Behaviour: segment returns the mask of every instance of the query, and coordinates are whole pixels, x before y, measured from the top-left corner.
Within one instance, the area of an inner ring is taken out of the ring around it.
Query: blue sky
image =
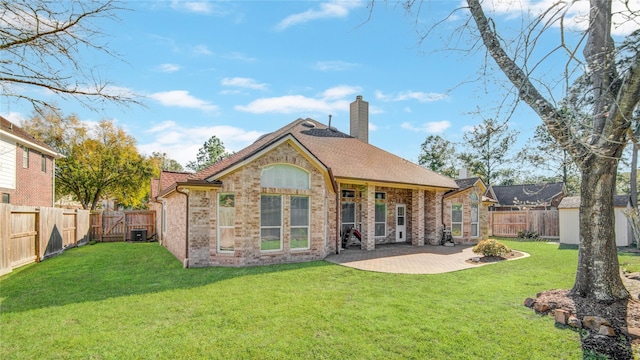
[[[370,1],[201,1],[148,1],[124,3],[129,10],[118,13],[119,21],[100,22],[110,47],[122,60],[88,54],[85,61],[120,90],[134,92],[143,96],[144,107],[109,106],[96,113],[73,102],[57,101],[64,114],[76,113],[85,121],[112,119],[136,139],[140,152],[149,155],[153,151],[163,152],[183,164],[195,159],[198,150],[209,137],[216,135],[229,151],[236,151],[248,145],[261,135],[274,130],[298,118],[312,118],[326,124],[331,113],[333,126],[348,134],[348,104],[361,94],[370,106],[370,143],[411,161],[417,162],[421,144],[429,134],[437,134],[451,141],[461,141],[464,132],[489,117],[503,120],[507,115],[496,111],[509,87],[504,77],[481,78],[485,52],[443,51],[447,47],[469,47],[464,41],[448,42],[451,33],[463,23],[468,13],[460,11],[440,25],[432,35],[420,44],[416,30],[416,17],[406,14],[399,4],[377,1],[370,12]],[[521,26],[523,13],[545,7],[549,1],[503,1],[492,4],[493,15],[503,26]],[[425,1],[417,25],[423,26],[445,18],[462,3],[455,1]],[[510,119],[510,128],[520,132],[518,147],[529,138],[540,121],[531,110],[521,105]],[[1,99],[0,114],[14,121],[30,116],[31,110],[27,104]],[[541,51],[552,48],[559,37],[556,28],[539,47]],[[545,76],[560,65],[550,58],[541,69]],[[52,95],[35,89],[24,89],[30,94],[51,99]],[[571,8],[574,15],[584,12],[584,3]],[[617,29],[622,35],[630,29]]]

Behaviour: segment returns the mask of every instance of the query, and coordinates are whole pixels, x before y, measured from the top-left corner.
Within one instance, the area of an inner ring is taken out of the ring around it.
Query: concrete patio
[[[415,274],[436,274],[456,271],[480,266],[483,264],[470,264],[465,261],[479,255],[472,253],[473,246],[459,245],[451,247],[435,245],[428,245],[420,247],[416,247],[409,244],[386,244],[384,245],[377,245],[375,250],[369,251],[353,248],[342,250],[340,254],[331,254],[324,260],[337,264],[363,270],[390,273]]]

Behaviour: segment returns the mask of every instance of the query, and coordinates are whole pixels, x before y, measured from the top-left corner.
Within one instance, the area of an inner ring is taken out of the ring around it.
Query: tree
[[[164,171],[183,172],[184,170],[181,164],[175,160],[168,157],[166,153],[152,152],[150,159],[154,164],[154,168],[156,168],[158,175],[160,171]]]
[[[580,64],[585,64],[590,92],[594,105],[581,111],[589,114],[591,132],[588,137],[581,136],[572,124],[579,120],[563,109],[562,104],[554,104],[552,95],[541,93],[553,87],[537,86],[527,72],[537,64],[526,64],[528,58],[508,53],[504,38],[497,32],[495,23],[487,18],[479,0],[467,0],[472,17],[482,41],[489,54],[517,91],[519,97],[539,115],[549,132],[570,155],[581,172],[580,239],[578,267],[572,294],[604,302],[627,299],[629,295],[620,278],[614,231],[613,199],[618,162],[628,139],[633,113],[640,101],[640,53],[636,50],[625,67],[616,67],[616,45],[611,36],[612,18],[611,0],[590,0],[589,24],[585,34],[587,39]],[[567,6],[572,3],[558,3],[543,14],[532,27],[530,32],[521,35],[528,40],[535,40],[541,34],[534,34],[533,29],[539,25],[546,29],[553,24],[563,24]],[[580,59],[576,48],[568,49],[568,44],[562,43],[560,48],[569,50],[565,70]]]
[[[579,178],[577,177],[578,171],[567,150],[562,148],[549,132],[544,124],[540,124],[536,128],[533,136],[519,152],[517,157],[523,164],[527,164],[538,170],[548,174],[547,177],[550,182],[561,181],[564,183],[568,194],[578,194],[579,188]]]
[[[106,198],[114,199],[126,206],[138,207],[146,194],[153,169],[150,161],[139,154],[135,145],[135,139],[111,121],[103,120],[96,124],[84,124],[74,116],[60,117],[51,111],[44,115],[36,115],[22,124],[25,130],[57,150],[66,157],[57,160],[55,172],[56,182],[56,194],[61,195],[71,195],[82,204],[83,208],[94,210],[101,199]]]
[[[482,124],[475,126],[471,131],[464,134],[463,138],[469,151],[459,155],[459,159],[464,163],[471,173],[474,173],[482,179],[488,186],[494,184],[497,178],[502,174],[499,170],[506,170],[504,165],[510,162],[508,155],[510,150],[516,139],[517,135],[516,131],[509,131],[507,122],[500,123],[492,119],[485,119]]]
[[[19,101],[26,101],[31,103],[37,111],[57,109],[54,103],[28,95],[24,88],[37,88],[52,92],[63,98],[72,98],[93,109],[97,109],[96,104],[105,101],[123,104],[136,103],[134,95],[129,92],[113,86],[108,82],[103,80],[98,67],[88,67],[82,57],[98,54],[115,56],[101,39],[105,35],[97,25],[100,19],[115,19],[115,13],[121,9],[112,0],[100,1],[92,0],[59,2],[43,0],[1,0],[0,5],[0,76],[0,85],[3,96]]]
[[[222,159],[230,155],[230,154],[226,152],[223,143],[214,135],[205,142],[198,152],[196,161],[192,161],[187,163],[186,167],[196,172],[197,172]]]
[[[421,152],[418,160],[418,164],[436,172],[453,178],[458,176],[455,165],[455,160],[456,158],[454,144],[438,135],[429,135],[421,146]]]

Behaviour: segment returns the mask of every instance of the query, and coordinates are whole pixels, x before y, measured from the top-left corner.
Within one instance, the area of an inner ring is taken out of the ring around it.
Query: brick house
[[[332,253],[339,252],[347,240],[366,250],[374,250],[378,244],[407,243],[417,246],[440,243],[442,231],[442,200],[444,193],[459,188],[455,181],[368,144],[368,104],[359,95],[351,105],[349,135],[311,119],[299,119],[258,139],[251,145],[195,174],[174,176],[175,182],[168,184],[165,173],[156,181],[153,206],[159,213],[160,242],[188,267],[215,266],[244,266],[319,260]],[[355,242],[352,229],[358,230],[362,237]]]
[[[0,186],[1,202],[16,205],[53,207],[54,203],[55,165],[55,159],[62,157],[59,153],[44,143],[34,138],[21,128],[0,116]]]
[[[454,180],[459,188],[444,195],[443,200],[443,222],[445,227],[450,230],[453,242],[469,244],[488,239],[489,235],[489,206],[495,203],[495,201],[485,196],[487,187],[481,179],[477,177]]]

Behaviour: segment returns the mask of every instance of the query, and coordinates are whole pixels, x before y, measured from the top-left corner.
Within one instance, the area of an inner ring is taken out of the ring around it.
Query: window
[[[265,167],[262,169],[261,178],[261,186],[271,188],[301,189],[306,190],[310,189],[310,178],[308,172],[300,168],[294,166],[283,164],[278,164]]]
[[[343,202],[342,205],[341,215],[342,219],[342,229],[343,233],[348,230],[355,227],[355,202]]]
[[[386,193],[382,192],[376,192],[375,195],[375,200],[385,200],[386,198]]]
[[[281,234],[282,226],[282,197],[279,195],[261,195],[261,251],[278,250],[282,250]]]
[[[218,199],[218,251],[223,252],[230,252],[234,251],[235,237],[235,194],[219,194]]]
[[[355,198],[355,191],[353,190],[342,190],[342,197],[345,198]]]
[[[478,223],[479,221],[479,214],[478,210],[479,208],[477,203],[475,204],[471,204],[471,237],[478,237],[479,235]]]
[[[309,242],[310,204],[309,197],[295,196],[290,197],[290,245],[291,249],[307,249],[310,247]]]
[[[46,173],[46,169],[47,167],[46,165],[47,161],[46,157],[43,153],[42,155],[41,160],[41,171]]]
[[[470,206],[471,213],[470,216],[471,217],[470,222],[470,227],[471,237],[479,237],[479,199],[478,195],[473,191],[470,196],[471,205]]]
[[[22,147],[23,155],[23,168],[29,168],[29,149],[25,147]]]
[[[6,204],[10,203],[10,194],[6,193],[2,193],[2,203],[8,203]]]
[[[463,230],[463,226],[462,222],[463,218],[462,209],[462,204],[458,203],[456,204],[452,204],[451,213],[451,233],[453,237],[462,237]]]
[[[375,206],[375,237],[386,237],[386,204],[383,202],[376,201]]]

